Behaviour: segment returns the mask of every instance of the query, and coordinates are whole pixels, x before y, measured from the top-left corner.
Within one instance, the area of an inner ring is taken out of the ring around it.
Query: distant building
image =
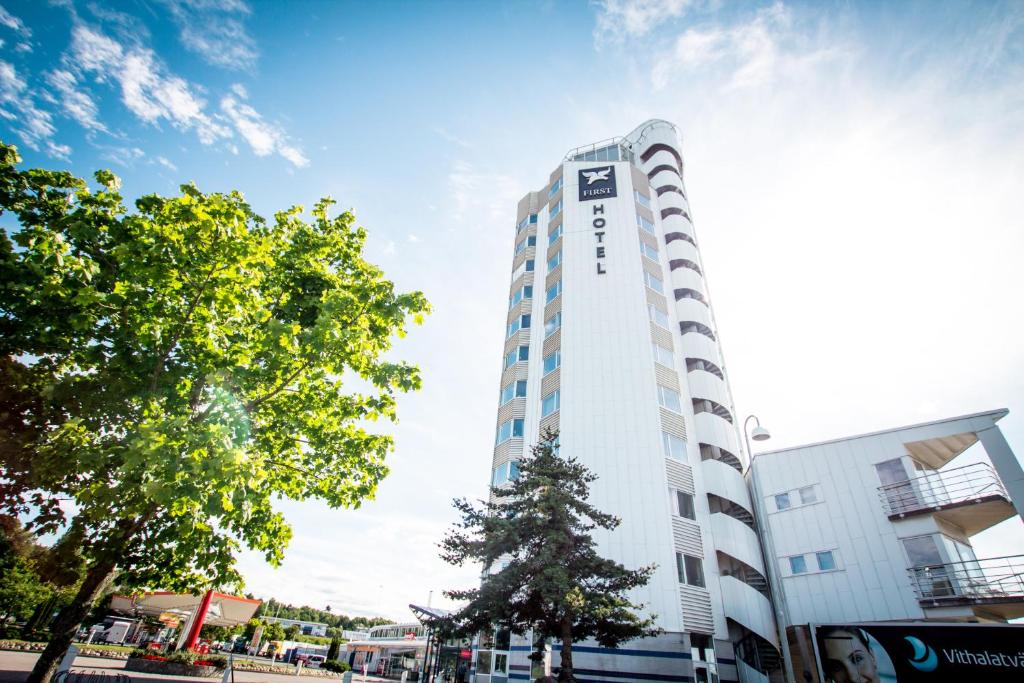
[[[427,640],[427,628],[419,623],[411,622],[377,626],[370,629],[366,639],[348,641],[344,646],[344,654],[338,658],[346,660],[355,671],[362,671],[365,664],[368,672],[391,677],[399,677],[403,671],[418,672],[423,670]]]
[[[262,617],[264,621],[271,623],[276,623],[287,629],[292,626],[298,626],[302,635],[316,636],[323,637],[327,635],[328,624],[321,622],[316,622],[292,619],[273,617]]]

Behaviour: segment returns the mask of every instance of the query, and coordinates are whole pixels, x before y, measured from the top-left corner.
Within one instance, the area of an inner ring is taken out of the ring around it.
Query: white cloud
[[[0,4],[0,25],[10,29],[16,33],[24,40],[29,40],[33,35],[31,29],[28,28],[21,19],[13,15],[4,7]]]
[[[240,0],[165,0],[179,29],[179,37],[186,48],[199,55],[210,64],[223,68],[243,70],[253,67],[259,55],[255,41],[246,30],[241,19],[251,13],[249,6]]]
[[[28,84],[17,72],[14,66],[8,62],[0,60],[0,117],[9,121],[13,131],[25,145],[35,150],[43,150],[51,156],[67,160],[71,151],[69,146],[56,143],[53,139],[57,131],[52,122],[51,114],[39,108],[28,90]]]
[[[416,243],[420,241],[420,239],[417,235],[413,234],[409,234],[407,238],[410,243]]]
[[[178,169],[176,165],[166,158],[162,156],[158,156],[154,158],[156,162],[161,165],[172,171],[177,171]]]
[[[76,76],[68,70],[58,69],[45,74],[45,78],[50,87],[60,96],[60,103],[65,114],[75,120],[86,129],[106,132],[106,127],[98,118],[98,108],[90,94],[80,88]]]
[[[144,158],[145,154],[143,150],[137,147],[112,147],[106,149],[100,154],[101,158],[111,162],[125,167],[132,168],[136,162]]]
[[[654,89],[663,89],[676,80],[691,79],[696,72],[713,69],[723,88],[754,88],[770,85],[783,78],[795,83],[805,79],[809,73],[822,65],[848,56],[848,50],[842,43],[816,39],[813,33],[809,36],[807,27],[795,27],[790,10],[780,2],[756,11],[751,18],[731,24],[716,24],[688,28],[676,38],[672,50],[659,54],[651,71],[651,81]]]
[[[476,220],[483,216],[493,221],[499,221],[508,217],[508,206],[517,199],[523,185],[510,176],[500,173],[479,170],[466,161],[456,161],[448,176],[449,194],[454,204],[451,213],[453,219],[457,222],[472,217]]]
[[[663,23],[683,16],[696,4],[695,0],[598,0],[599,9],[595,34],[599,43],[607,39],[617,42],[629,37],[633,38],[644,36]]]
[[[228,95],[221,99],[221,110],[231,122],[239,133],[248,142],[256,156],[265,156],[276,152],[297,167],[305,167],[310,163],[300,150],[289,142],[284,132],[278,127],[265,121],[261,115],[247,103]]]

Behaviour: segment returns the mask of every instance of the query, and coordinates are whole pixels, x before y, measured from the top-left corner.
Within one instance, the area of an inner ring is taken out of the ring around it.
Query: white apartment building
[[[1008,411],[996,410],[755,455],[749,472],[780,623],[790,637],[786,640],[796,679],[801,681],[804,668],[813,664],[807,624],[862,624],[866,622],[922,622],[998,624],[1024,616],[1024,556],[976,557],[971,537],[1005,520],[1024,517],[1024,471],[996,424]],[[973,449],[966,465],[957,458],[979,441],[985,454]],[[940,668],[930,680],[953,680],[954,673]],[[1020,627],[1015,641],[1024,643],[1024,627]],[[984,670],[975,673],[986,679]]]
[[[507,322],[497,414],[492,483],[498,487],[517,476],[519,460],[547,426],[559,430],[561,451],[578,459],[600,477],[592,487],[592,504],[622,519],[620,528],[594,536],[602,554],[632,568],[655,563],[658,569],[650,583],[631,597],[656,615],[665,634],[611,650],[587,642],[573,648],[577,676],[583,681],[760,681],[779,666],[778,639],[751,499],[743,476],[745,460],[683,176],[684,167],[677,130],[668,122],[652,119],[627,135],[569,151],[540,189],[521,198],[515,218]],[[530,680],[529,644],[497,632],[474,652],[476,683]]]

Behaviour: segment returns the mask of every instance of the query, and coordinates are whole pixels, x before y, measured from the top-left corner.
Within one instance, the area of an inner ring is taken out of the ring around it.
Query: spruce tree
[[[474,504],[462,498],[453,502],[463,517],[442,541],[443,559],[455,565],[479,561],[485,568],[480,588],[446,591],[448,598],[468,603],[453,616],[464,634],[473,634],[503,623],[519,636],[531,631],[539,651],[550,637],[561,644],[561,664],[558,681],[573,681],[572,644],[592,637],[603,647],[616,647],[629,640],[658,634],[653,615],[643,619],[637,614],[644,606],[631,603],[626,593],[649,582],[654,565],[631,570],[598,554],[591,533],[595,528],[614,530],[621,520],[588,504],[589,485],[598,477],[572,457],[561,457],[557,448],[557,433],[548,431],[519,466],[519,478],[504,487],[491,489],[491,501]]]

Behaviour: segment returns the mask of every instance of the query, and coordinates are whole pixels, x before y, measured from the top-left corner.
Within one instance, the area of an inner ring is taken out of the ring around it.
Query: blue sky
[[[1012,410],[1002,424],[1012,445],[1024,453],[1024,319],[1019,254],[1024,253],[1024,224],[1019,207],[1024,178],[1024,8],[1020,3],[731,3],[718,0],[609,0],[597,2],[314,3],[240,0],[0,1],[0,137],[19,146],[28,164],[66,167],[82,175],[107,166],[123,177],[125,194],[170,193],[190,179],[206,190],[240,189],[262,214],[331,194],[370,230],[369,253],[401,287],[424,289],[437,311],[397,349],[424,368],[424,391],[402,399],[392,473],[374,500],[357,511],[330,511],[316,504],[285,505],[296,534],[283,569],[273,570],[247,555],[241,566],[255,594],[354,612],[406,617],[404,605],[474,581],[474,569],[448,569],[435,555],[456,495],[484,495],[488,479],[516,200],[541,186],[569,148],[628,132],[652,116],[674,121],[682,130],[688,189],[739,412],[756,412],[772,430],[775,448],[998,407]],[[1020,522],[976,538],[980,557],[1024,552]]]

